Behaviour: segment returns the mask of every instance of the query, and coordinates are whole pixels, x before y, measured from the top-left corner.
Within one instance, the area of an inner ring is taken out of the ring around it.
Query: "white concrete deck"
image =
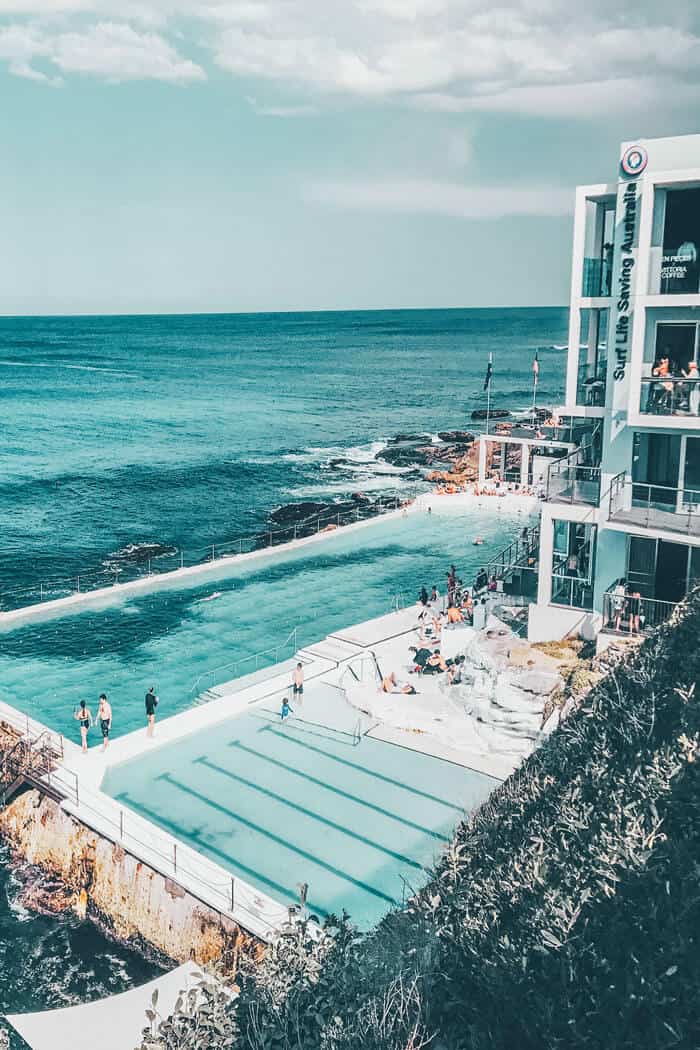
[[[158,991],[157,1011],[163,1017],[168,1017],[172,1012],[180,992],[196,987],[200,970],[195,964],[189,962],[152,981],[123,993],[91,1002],[63,1008],[32,1013],[7,1015],[7,1020],[33,1050],[129,1050],[140,1044],[142,1030],[147,1024],[146,1009],[151,1007],[153,991]]]

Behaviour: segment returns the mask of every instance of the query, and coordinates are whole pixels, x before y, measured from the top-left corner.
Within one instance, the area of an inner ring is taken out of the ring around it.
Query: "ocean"
[[[532,405],[532,362],[537,350],[540,368],[538,405],[550,405],[563,400],[568,312],[563,309],[497,309],[146,317],[0,318],[0,598],[14,590],[108,564],[146,544],[189,549],[259,532],[273,509],[290,502],[341,498],[355,492],[404,494],[416,488],[416,472],[374,458],[394,435],[459,428],[474,430],[470,412],[485,406],[483,383],[489,353],[493,354],[492,406],[522,413]],[[126,989],[153,974],[153,966],[108,941],[93,927],[68,918],[33,916],[18,904],[15,882],[5,856],[0,856],[0,1012],[67,1004]]]
[[[271,509],[287,502],[341,497],[357,490],[403,492],[415,487],[415,478],[374,458],[387,440],[398,433],[471,427],[470,412],[485,405],[483,381],[489,353],[493,354],[492,406],[524,411],[532,404],[532,363],[536,349],[540,359],[539,404],[546,405],[563,398],[567,312],[562,309],[491,309],[235,315],[0,319],[0,593],[96,568],[141,544],[195,548],[258,532]]]

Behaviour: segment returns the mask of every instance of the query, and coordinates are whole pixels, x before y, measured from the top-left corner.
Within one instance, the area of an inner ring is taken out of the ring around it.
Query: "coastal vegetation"
[[[328,922],[328,936],[316,944],[303,925],[271,947],[263,962],[240,961],[233,1001],[209,993],[201,1003],[212,1032],[221,1031],[220,1042],[202,1042],[200,1017],[166,1022],[149,1024],[143,1050],[172,1050],[214,1045],[254,1050],[397,1050],[513,1050],[609,1047],[652,1050],[697,1046],[700,1038],[697,1002],[700,974],[697,932],[700,928],[700,701],[697,684],[700,661],[700,595],[697,591],[665,624],[593,686],[550,738],[457,831],[428,881],[404,909],[391,913],[371,934],[359,936],[345,916]]]

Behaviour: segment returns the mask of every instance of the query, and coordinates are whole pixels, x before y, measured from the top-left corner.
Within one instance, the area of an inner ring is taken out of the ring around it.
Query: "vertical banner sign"
[[[635,278],[635,267],[637,259],[638,231],[640,200],[637,181],[620,183],[617,201],[617,226],[616,237],[618,245],[617,268],[613,292],[616,297],[612,355],[614,387],[613,392],[613,412],[627,411],[629,395],[629,365],[632,337]]]

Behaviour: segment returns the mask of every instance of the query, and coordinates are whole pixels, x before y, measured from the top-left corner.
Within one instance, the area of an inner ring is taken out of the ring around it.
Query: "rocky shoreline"
[[[435,436],[424,432],[399,433],[388,439],[385,446],[374,455],[374,462],[399,469],[403,481],[415,482],[416,490],[431,483],[469,484],[478,480],[479,466],[479,432],[459,429],[439,430]],[[265,531],[260,533],[257,543],[261,546],[288,541],[292,539],[375,516],[396,505],[398,496],[381,495],[373,498],[360,490],[343,499],[313,500],[283,504],[270,512]],[[510,434],[514,425],[510,409],[492,409],[493,433]],[[327,469],[339,472],[354,465],[351,460],[338,455],[326,464]],[[518,467],[518,449],[513,449],[506,464],[507,469]],[[542,422],[551,415],[549,408],[539,408],[536,421]],[[481,409],[471,413],[475,421],[486,417]],[[487,471],[492,463],[487,459]]]

